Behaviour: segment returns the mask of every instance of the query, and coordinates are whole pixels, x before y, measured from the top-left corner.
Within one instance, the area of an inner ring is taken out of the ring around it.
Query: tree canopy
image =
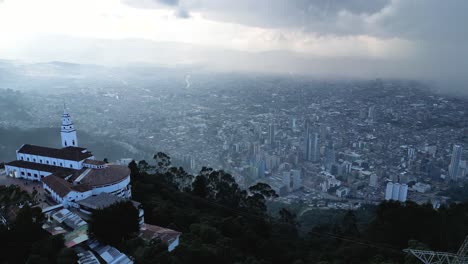
[[[94,211],[89,222],[89,230],[90,235],[94,236],[99,240],[105,243],[113,245],[117,245],[125,239],[131,238],[132,234],[139,231],[139,213],[131,201],[123,201],[102,209]]]

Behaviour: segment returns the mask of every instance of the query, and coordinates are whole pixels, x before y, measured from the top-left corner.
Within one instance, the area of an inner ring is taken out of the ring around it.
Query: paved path
[[[14,185],[19,186],[21,189],[31,194],[32,194],[35,189],[37,192],[36,199],[40,202],[39,207],[43,208],[46,207],[50,206],[52,204],[45,202],[47,201],[45,193],[41,182],[36,181],[32,181],[21,179],[11,177],[7,176],[4,174],[0,174],[0,185],[7,185],[5,186]]]

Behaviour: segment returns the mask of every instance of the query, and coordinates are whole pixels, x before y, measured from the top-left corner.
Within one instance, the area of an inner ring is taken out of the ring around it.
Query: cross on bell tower
[[[70,115],[67,110],[65,104],[64,105],[64,109],[62,117],[61,136],[62,147],[68,147],[72,146],[73,147],[77,147],[78,145],[76,130],[75,129],[71,118]]]

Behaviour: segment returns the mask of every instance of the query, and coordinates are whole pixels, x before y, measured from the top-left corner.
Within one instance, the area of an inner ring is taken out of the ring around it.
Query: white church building
[[[73,122],[68,112],[65,108],[62,116],[61,137],[61,142],[62,148],[52,148],[27,144],[22,145],[16,152],[16,160],[5,164],[5,170],[7,174],[12,177],[35,181],[42,181],[44,190],[53,200],[66,206],[78,207],[78,201],[103,193],[110,193],[125,198],[131,198],[130,181],[130,169],[126,166],[111,164],[107,164],[102,161],[96,160],[92,153],[86,149],[78,146],[77,134]]]

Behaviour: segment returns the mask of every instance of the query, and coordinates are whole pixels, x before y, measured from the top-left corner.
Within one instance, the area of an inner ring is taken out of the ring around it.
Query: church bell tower
[[[61,136],[62,147],[77,147],[78,145],[76,130],[75,129],[71,118],[64,104],[64,109],[62,117]]]

